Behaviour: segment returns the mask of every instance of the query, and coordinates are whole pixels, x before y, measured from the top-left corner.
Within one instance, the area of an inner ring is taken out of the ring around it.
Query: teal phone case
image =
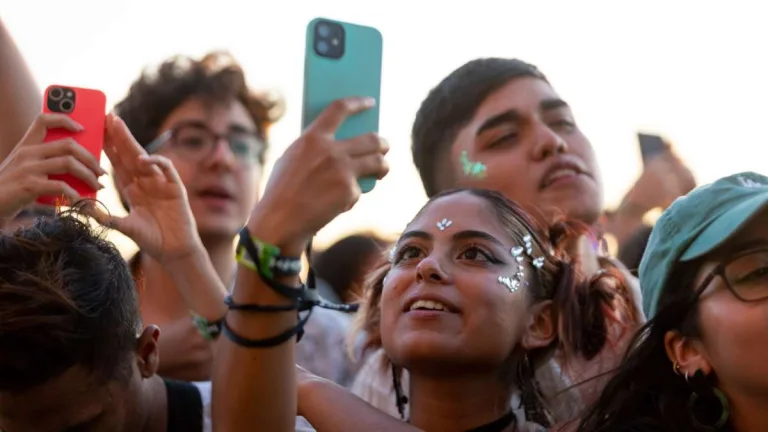
[[[382,56],[382,37],[380,32],[375,28],[321,18],[316,18],[307,25],[306,36],[302,130],[309,126],[322,111],[334,100],[349,97],[372,97],[377,101],[376,106],[364,112],[348,118],[337,131],[335,139],[342,140],[373,132],[378,132],[379,120]],[[315,44],[316,26],[323,22],[341,25],[344,31],[343,55],[339,58],[323,57],[316,52]],[[376,178],[360,178],[358,182],[363,193],[371,192],[376,183]]]

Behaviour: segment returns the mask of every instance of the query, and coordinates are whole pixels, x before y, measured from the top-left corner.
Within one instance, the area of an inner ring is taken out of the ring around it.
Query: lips
[[[552,164],[545,172],[540,183],[540,189],[544,189],[561,180],[565,180],[574,178],[583,175],[590,177],[583,165],[579,161],[568,159],[561,159]]]
[[[402,312],[424,311],[435,312],[458,313],[460,312],[458,308],[454,303],[443,297],[438,295],[414,295],[408,299]]]
[[[199,190],[196,195],[203,198],[209,198],[225,200],[234,200],[235,198],[234,194],[227,189],[223,187],[214,186]]]

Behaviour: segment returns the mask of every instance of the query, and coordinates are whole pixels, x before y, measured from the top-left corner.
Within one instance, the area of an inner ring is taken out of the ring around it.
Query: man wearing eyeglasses
[[[128,96],[115,106],[115,111],[124,121],[136,139],[150,153],[161,154],[171,160],[186,187],[190,205],[202,241],[224,284],[230,286],[235,277],[234,239],[245,223],[258,198],[267,147],[269,127],[283,115],[282,101],[267,94],[260,94],[248,89],[241,67],[228,54],[212,53],[199,60],[172,57],[151,74],[144,74],[131,86]],[[163,353],[159,371],[162,376],[182,380],[197,381],[210,379],[212,353],[209,342],[198,332],[180,293],[174,286],[171,275],[146,254],[139,253],[130,261],[141,297],[141,311],[144,321],[158,324],[163,334],[159,344]],[[354,373],[342,348],[349,319],[341,314],[323,310],[315,312],[297,352],[297,362],[314,373],[342,384],[350,384]],[[116,179],[118,192],[122,188]]]

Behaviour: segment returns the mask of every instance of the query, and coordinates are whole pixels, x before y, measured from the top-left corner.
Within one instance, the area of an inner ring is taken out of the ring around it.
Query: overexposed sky
[[[299,135],[305,25],[313,18],[319,16],[379,27],[384,37],[384,61],[380,133],[390,141],[391,174],[353,208],[319,233],[317,243],[322,246],[352,231],[374,228],[383,233],[398,233],[426,200],[410,155],[410,130],[417,107],[430,89],[455,68],[472,59],[484,56],[517,57],[538,65],[573,108],[580,125],[598,151],[609,206],[617,202],[642,168],[635,136],[637,129],[660,133],[670,137],[701,183],[740,170],[768,171],[765,167],[768,154],[765,129],[768,94],[768,62],[764,61],[768,32],[765,20],[767,8],[754,1],[528,1],[506,0],[380,2],[343,0],[265,2],[258,0],[181,1],[51,0],[22,1],[0,0],[0,13],[26,57],[41,88],[53,83],[99,88],[106,92],[110,106],[123,97],[143,66],[155,64],[176,53],[198,56],[213,49],[229,49],[244,66],[253,87],[276,89],[286,96],[288,113],[273,129],[270,163]],[[120,209],[111,189],[101,196],[114,212]]]

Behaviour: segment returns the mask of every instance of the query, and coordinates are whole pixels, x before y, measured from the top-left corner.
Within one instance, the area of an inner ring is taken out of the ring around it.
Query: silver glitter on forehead
[[[388,261],[391,263],[393,263],[395,259],[397,249],[397,245],[393,245],[393,246],[390,250],[388,257]]]
[[[443,231],[452,225],[452,221],[447,219],[448,218],[444,218],[440,221],[436,223],[437,227],[440,231]]]

